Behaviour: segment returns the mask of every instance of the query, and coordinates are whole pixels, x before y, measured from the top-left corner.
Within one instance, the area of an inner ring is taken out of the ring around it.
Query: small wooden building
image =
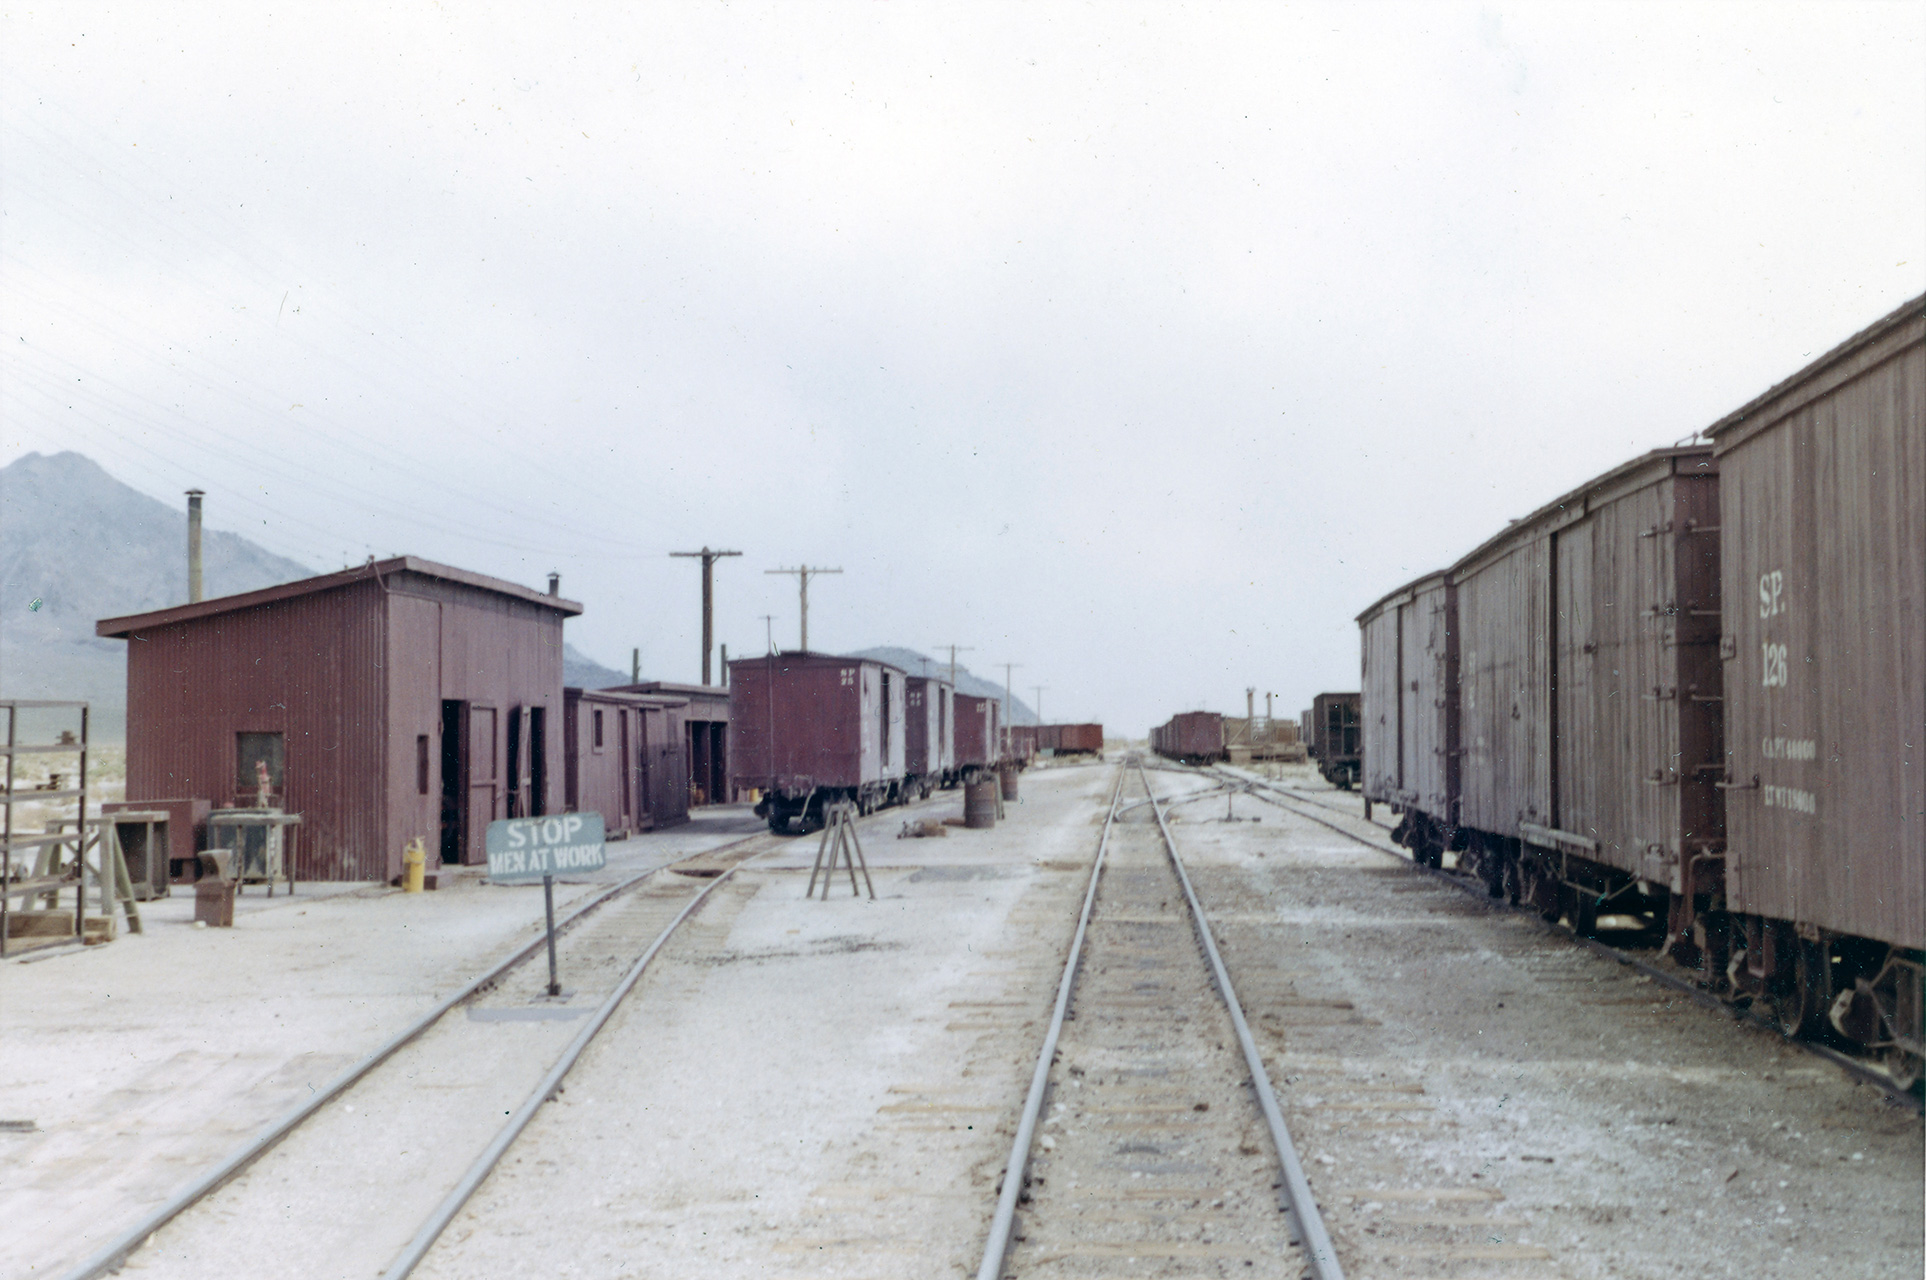
[[[404,846],[419,837],[440,862],[484,863],[486,825],[495,818],[542,814],[561,806],[562,781],[549,766],[561,753],[563,622],[582,606],[526,587],[411,557],[398,557],[271,588],[98,622],[97,635],[128,640],[127,800],[197,798],[218,808],[255,803],[258,765],[266,766],[273,802],[304,817],[297,847],[299,879],[391,879],[401,872]]]
[[[683,718],[690,805],[700,805],[731,802],[732,796],[727,748],[731,692],[725,687],[654,681],[617,686],[603,691],[657,695],[680,700],[686,705]]]
[[[610,838],[676,825],[688,819],[690,785],[683,718],[689,706],[687,699],[610,690],[590,691],[572,687],[564,689],[564,806],[571,812],[600,812]]]

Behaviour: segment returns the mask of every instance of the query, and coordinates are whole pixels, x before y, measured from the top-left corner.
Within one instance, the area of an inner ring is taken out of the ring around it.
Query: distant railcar
[[[1456,590],[1446,573],[1432,573],[1386,596],[1358,617],[1362,635],[1361,751],[1362,791],[1366,800],[1390,804],[1405,813],[1398,834],[1422,863],[1438,865],[1456,832],[1460,765]]]
[[[1360,693],[1322,693],[1313,698],[1313,729],[1317,746],[1317,763],[1321,775],[1334,786],[1349,789],[1358,780],[1361,758]]]
[[[1037,725],[1005,725],[1003,729],[1003,740],[1002,753],[1005,760],[1026,767],[1037,755],[1036,741],[1037,735]]]
[[[996,698],[970,695],[958,692],[956,696],[955,757],[951,781],[964,780],[996,765],[1001,758],[1000,704]]]
[[[1056,749],[1059,755],[1101,755],[1103,748],[1103,728],[1101,724],[1084,723],[1080,724],[1066,724],[1058,726],[1058,741]]]
[[[1224,759],[1226,752],[1223,718],[1218,712],[1198,711],[1174,715],[1168,722],[1152,731],[1152,749],[1167,758],[1190,763],[1203,763]]]
[[[756,810],[779,833],[799,823],[805,831],[821,826],[825,803],[850,800],[864,814],[899,798],[905,776],[905,705],[908,676],[898,668],[872,660],[795,651],[730,662],[730,759],[735,787],[761,791]]]
[[[905,792],[919,797],[926,795],[954,769],[955,689],[949,682],[935,677],[907,677],[905,712]]]

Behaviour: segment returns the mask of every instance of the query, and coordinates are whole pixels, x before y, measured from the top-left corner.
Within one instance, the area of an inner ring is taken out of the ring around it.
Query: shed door
[[[469,864],[480,864],[486,862],[485,843],[486,828],[498,815],[497,800],[500,778],[499,729],[497,708],[472,704],[469,713],[469,772],[467,838],[463,862]]]

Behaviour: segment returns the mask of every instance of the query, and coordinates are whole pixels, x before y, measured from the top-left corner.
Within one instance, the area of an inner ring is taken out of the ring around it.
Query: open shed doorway
[[[466,795],[468,776],[467,741],[467,703],[445,699],[442,703],[440,776],[441,782],[440,813],[440,861],[444,864],[460,864],[466,843]]]

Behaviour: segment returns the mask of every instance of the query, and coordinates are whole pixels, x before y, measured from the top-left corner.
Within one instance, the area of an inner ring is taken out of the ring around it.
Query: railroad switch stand
[[[827,901],[838,863],[847,868],[853,896],[861,896],[865,886],[872,901],[876,897],[854,822],[854,806],[846,801],[826,806],[826,823],[817,853],[806,897],[814,897],[818,874],[822,876],[823,900]],[[857,870],[860,866],[862,874],[862,886],[857,883]]]

